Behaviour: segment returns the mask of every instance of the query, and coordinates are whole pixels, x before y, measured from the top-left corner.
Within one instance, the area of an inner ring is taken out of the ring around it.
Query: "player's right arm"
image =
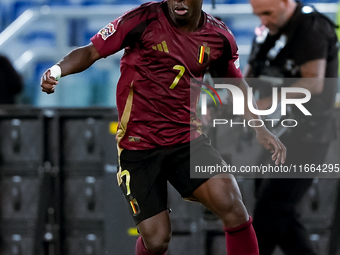
[[[101,58],[101,56],[95,47],[95,46],[91,43],[83,47],[80,47],[72,51],[61,60],[57,63],[57,67],[55,67],[58,73],[60,71],[60,78],[67,75],[81,72],[85,70],[91,66],[94,62]],[[48,93],[46,94],[54,93],[55,86],[59,83],[55,78],[51,76],[51,70],[49,69],[43,73],[41,80],[41,85],[42,91]],[[58,70],[59,66],[60,70]]]
[[[158,16],[161,9],[161,4],[151,3],[145,3],[139,7],[132,9],[108,24],[103,28],[94,36],[91,39],[91,43],[86,46],[75,49],[67,55],[53,67],[47,70],[42,76],[41,83],[42,91],[49,94],[54,92],[54,88],[59,83],[51,75],[51,69],[57,74],[53,76],[62,77],[71,74],[81,72],[87,69],[98,59],[107,57],[127,47],[134,47],[139,40],[148,25],[153,21],[158,19]]]

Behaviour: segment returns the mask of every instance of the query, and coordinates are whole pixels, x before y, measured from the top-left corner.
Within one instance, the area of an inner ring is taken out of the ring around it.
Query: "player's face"
[[[261,20],[262,24],[268,28],[270,32],[268,33],[272,34],[276,34],[284,25],[288,19],[286,13],[288,1],[286,0],[250,0],[253,9],[253,13],[258,16]]]
[[[174,22],[178,25],[184,25],[191,22],[195,22],[200,19],[203,0],[167,0],[168,4],[169,12],[170,16]]]

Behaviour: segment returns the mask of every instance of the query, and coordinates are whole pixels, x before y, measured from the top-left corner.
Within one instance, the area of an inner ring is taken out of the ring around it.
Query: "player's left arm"
[[[230,82],[237,84],[242,91],[245,98],[248,98],[248,85],[244,79],[241,72],[240,67],[238,50],[235,39],[231,34],[225,33],[226,37],[220,37],[223,38],[227,38],[224,40],[224,53],[217,63],[213,66],[213,70],[215,68],[217,74],[220,77],[232,78]],[[280,163],[284,164],[286,157],[286,149],[279,139],[274,135],[263,125],[262,127],[253,127],[256,133],[257,141],[272,153],[272,159],[277,166]],[[249,110],[247,102],[249,100],[244,100],[244,104],[245,113],[244,118],[247,120],[260,120],[260,116],[253,113]],[[255,109],[257,109],[256,101],[252,95],[253,104]],[[227,65],[223,64],[223,61],[228,61]]]
[[[272,159],[277,166],[279,163],[284,164],[286,157],[286,149],[282,142],[264,126],[260,126],[258,127],[253,127],[256,133],[256,137],[258,142],[268,150],[272,153]],[[244,119],[248,120],[261,120],[260,116],[257,115],[251,112],[249,108],[246,99],[244,107],[245,111]],[[243,78],[239,85],[239,87],[242,91],[245,98],[248,98],[248,85]],[[252,100],[254,108],[257,109],[257,105],[254,97],[252,95]]]

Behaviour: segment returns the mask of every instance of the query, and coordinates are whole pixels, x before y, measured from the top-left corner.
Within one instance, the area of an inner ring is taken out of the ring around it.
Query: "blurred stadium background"
[[[115,106],[115,85],[119,75],[119,59],[121,54],[98,62],[94,67],[80,74],[63,79],[63,85],[58,87],[58,93],[49,96],[41,93],[38,85],[42,72],[48,68],[75,47],[87,44],[92,36],[101,28],[127,10],[147,0],[17,0],[1,0],[0,5],[0,12],[1,16],[0,25],[0,53],[7,55],[17,69],[25,78],[25,89],[17,103],[39,106],[69,106],[73,107],[82,106]],[[223,19],[235,35],[240,49],[242,67],[246,63],[255,26],[259,25],[259,20],[251,14],[251,7],[247,4],[247,0],[215,0],[215,9],[210,0],[204,0],[204,9],[208,12]],[[337,5],[335,0],[312,2],[321,12],[325,13],[335,20]]]
[[[27,255],[92,254],[134,255],[134,241],[138,235],[126,210],[126,205],[116,184],[115,172],[117,168],[114,133],[117,117],[115,109],[115,88],[119,75],[119,63],[122,52],[103,60],[98,61],[94,66],[82,73],[63,78],[54,95],[42,94],[39,84],[41,74],[74,48],[89,43],[90,38],[105,25],[126,11],[146,1],[139,0],[0,0],[0,53],[7,56],[24,79],[24,90],[17,99],[18,108],[0,107],[0,192],[1,200],[0,217],[1,255]],[[172,214],[174,236],[167,255],[226,255],[221,222],[197,204],[186,203],[170,188],[169,193],[169,204],[177,204]],[[335,215],[340,214],[339,195],[340,187],[337,180],[316,179],[310,191],[305,197],[301,207],[312,240],[322,255],[340,255],[340,247],[336,247],[339,242],[340,223],[333,219]],[[234,33],[239,47],[242,68],[247,61],[254,29],[259,23],[246,0],[204,0],[204,10],[222,19]],[[237,164],[246,155],[257,149],[253,139],[240,130],[233,137],[232,145],[237,143],[235,151],[224,152]],[[334,0],[303,1],[312,5],[335,21],[339,3]],[[245,201],[250,213],[254,207],[253,180],[237,178]],[[329,161],[339,163],[339,141],[335,141],[329,156]],[[283,254],[277,249],[275,255]]]

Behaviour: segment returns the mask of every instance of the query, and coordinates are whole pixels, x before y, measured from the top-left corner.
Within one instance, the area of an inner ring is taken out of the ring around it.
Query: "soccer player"
[[[126,13],[109,24],[98,32],[87,46],[76,49],[67,55],[57,64],[43,74],[41,86],[44,92],[53,93],[58,82],[51,75],[51,69],[56,78],[85,70],[99,59],[111,55],[124,48],[125,52],[121,60],[121,76],[117,86],[117,106],[119,114],[119,124],[116,138],[118,143],[120,168],[118,175],[118,181],[131,207],[130,211],[141,235],[137,241],[136,248],[136,255],[152,255],[165,253],[171,236],[171,227],[167,205],[167,180],[171,183],[184,198],[200,202],[220,218],[225,226],[227,249],[228,255],[258,255],[257,239],[252,226],[252,220],[249,216],[243,203],[235,178],[228,173],[226,178],[216,178],[204,179],[190,178],[190,161],[195,158],[211,165],[224,164],[220,155],[210,144],[209,140],[201,131],[200,122],[196,114],[196,104],[200,89],[190,86],[190,79],[201,79],[208,68],[219,77],[230,77],[239,79],[238,85],[246,95],[247,84],[243,81],[240,70],[236,43],[232,34],[225,24],[202,11],[202,0],[166,0],[159,2],[146,3]],[[272,153],[272,158],[277,164],[285,162],[286,152],[284,145],[264,127],[255,128],[258,141]],[[252,114],[246,106],[245,117],[249,119],[260,118]]]

